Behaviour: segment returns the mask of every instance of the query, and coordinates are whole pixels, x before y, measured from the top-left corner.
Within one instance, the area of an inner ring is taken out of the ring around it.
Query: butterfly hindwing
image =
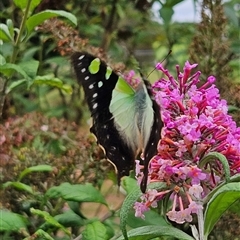
[[[133,169],[135,154],[131,148],[127,144],[122,135],[120,135],[114,123],[114,119],[112,114],[109,110],[109,106],[112,98],[112,92],[116,85],[119,79],[119,76],[108,68],[106,64],[98,59],[87,53],[80,53],[78,52],[73,54],[72,61],[77,78],[79,82],[83,87],[88,105],[93,119],[93,126],[91,127],[91,131],[96,137],[99,143],[104,149],[107,157],[115,166],[117,168],[119,181],[122,176],[129,175],[129,171]]]

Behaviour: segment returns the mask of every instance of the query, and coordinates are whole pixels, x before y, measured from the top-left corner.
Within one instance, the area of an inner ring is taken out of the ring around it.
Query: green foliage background
[[[202,14],[202,23],[185,23],[173,22],[174,6],[184,1],[178,0],[165,1],[121,0],[114,1],[106,0],[73,0],[69,1],[59,0],[1,0],[0,5],[0,106],[1,112],[0,139],[1,205],[0,238],[6,239],[115,239],[121,235],[119,223],[119,210],[125,195],[119,192],[115,184],[116,180],[114,170],[104,159],[103,154],[88,131],[88,123],[89,115],[81,88],[76,82],[70,64],[69,57],[74,50],[86,50],[100,55],[118,69],[139,69],[146,76],[152,71],[156,62],[163,60],[171,49],[171,53],[163,63],[173,72],[176,64],[182,66],[186,60],[196,61],[205,76],[209,73],[216,74],[219,80],[218,86],[222,94],[228,101],[234,117],[239,124],[240,93],[240,75],[239,56],[240,52],[239,25],[240,14],[238,0],[226,1],[222,9],[221,1],[192,1],[196,4],[203,4],[210,13],[210,17]],[[132,228],[155,224],[163,226],[163,230],[152,232],[148,239],[156,238],[167,229],[171,234],[160,239],[173,239],[177,234],[184,239],[192,239],[184,234],[169,228],[168,222],[154,211],[150,211],[146,216],[146,221],[139,219],[136,222],[133,211],[129,213],[125,223]],[[212,239],[221,239],[213,237],[231,233],[234,237],[240,235],[236,228],[220,229],[216,229]],[[128,193],[135,188],[132,177],[122,182],[124,188]],[[157,21],[153,14],[151,8],[157,2],[160,6]],[[235,207],[225,221],[240,220],[232,212],[240,213]],[[155,71],[149,76],[150,82],[159,77]],[[142,229],[142,238],[134,238],[135,232],[132,239],[145,239],[146,229]],[[210,35],[214,31],[219,34]]]

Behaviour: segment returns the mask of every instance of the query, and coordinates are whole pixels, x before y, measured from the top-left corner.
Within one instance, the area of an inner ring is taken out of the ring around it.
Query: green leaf
[[[24,177],[28,174],[34,172],[50,172],[54,169],[49,165],[38,165],[36,166],[35,166],[27,168],[23,171],[21,173],[19,177],[18,181],[21,181],[23,177]]]
[[[18,67],[19,65],[27,74],[27,75],[33,79],[35,77],[36,77],[39,65],[39,61],[37,61],[33,59],[23,62],[18,63]]]
[[[6,60],[2,54],[0,54],[0,65],[2,65],[6,64]]]
[[[46,10],[39,13],[35,14],[28,18],[27,22],[26,20],[26,25],[28,32],[28,36],[29,36],[35,27],[42,23],[46,20],[55,17],[62,17],[66,18],[70,21],[75,25],[77,25],[77,21],[76,17],[72,14],[68,12],[60,10]]]
[[[16,80],[11,83],[10,84],[7,88],[6,93],[9,93],[10,92],[21,85],[24,85],[22,84],[29,82],[25,79],[19,79],[21,80]]]
[[[212,197],[218,190],[219,189],[227,183],[225,182],[223,182],[217,186],[210,192],[209,193],[204,199],[203,202],[204,204],[209,202],[209,201]],[[236,174],[230,177],[229,183],[230,182],[240,182],[240,173],[239,173],[237,174]]]
[[[80,227],[85,225],[85,221],[78,215],[71,210],[69,210],[61,214],[54,216],[54,219],[59,223],[65,227]],[[49,229],[50,225],[48,222],[46,222],[40,227],[43,229]]]
[[[80,210],[80,206],[79,208],[80,204],[78,202],[72,201],[67,201],[67,203],[70,209],[71,210],[78,215],[83,219],[86,219]]]
[[[167,0],[169,1],[165,1],[165,4],[164,2],[163,6],[167,6],[172,8],[179,3],[185,0]]]
[[[66,57],[58,56],[56,57],[52,57],[45,60],[45,63],[51,64],[51,65],[55,64],[60,67],[65,67],[66,65],[67,63],[68,65],[68,61]]]
[[[104,221],[104,225],[106,228],[107,233],[106,234],[108,235],[108,239],[112,239],[115,235],[115,225],[114,225],[112,220],[110,217],[109,219],[107,219]]]
[[[61,224],[66,227],[76,227],[83,226],[85,223],[84,219],[82,218],[71,210],[69,210],[61,214],[54,216],[55,219]]]
[[[237,15],[237,11],[235,11],[233,7],[229,4],[227,3],[225,4],[224,5],[224,12],[227,17],[233,25],[237,28],[239,27],[239,20]]]
[[[21,9],[21,10],[25,10],[26,7],[28,2],[30,1],[28,0],[14,0],[15,5]],[[42,0],[31,0],[30,6],[29,10],[32,12],[39,4]]]
[[[90,184],[89,183],[84,185],[78,184],[73,185],[69,183],[63,183],[59,186],[56,186],[51,188],[46,192],[46,196],[52,198],[58,198],[60,197],[68,201],[85,202],[94,202],[101,203],[107,205],[107,204],[104,198],[100,192]]]
[[[220,162],[221,162],[225,173],[225,178],[227,183],[228,182],[230,181],[230,169],[228,161],[224,155],[217,152],[211,152],[208,154],[202,159],[201,160],[198,167],[203,168],[208,162],[213,161],[215,162],[217,158]]]
[[[20,74],[27,80],[29,80],[29,77],[25,71],[19,66],[15,64],[7,63],[3,65],[0,65],[0,72],[4,74],[3,75],[7,76],[7,77],[11,76],[11,75],[13,71],[13,70]]]
[[[240,108],[236,106],[232,105],[228,105],[228,112],[231,112],[240,111]]]
[[[176,228],[169,226],[168,227],[164,226],[157,226],[153,225],[151,226],[146,226],[133,229],[128,232],[128,239],[131,240],[146,240],[155,238],[160,237],[173,237],[174,239],[187,240],[193,240],[195,239],[184,232]],[[122,236],[121,237],[116,240],[122,240],[127,239]]]
[[[42,211],[37,209],[32,208],[30,209],[31,213],[32,213],[39,216],[44,218],[47,223],[55,227],[60,229],[65,232],[65,233],[69,235],[71,234],[69,230],[67,229],[62,225],[53,217],[47,212],[46,211]]]
[[[25,191],[29,193],[33,194],[33,191],[31,187],[30,186],[20,182],[13,182],[9,181],[7,182],[2,185],[4,189],[5,188],[8,187],[12,187],[16,189],[21,191]]]
[[[59,88],[68,94],[72,94],[72,87],[71,86],[67,84],[63,84],[61,88]]]
[[[6,42],[9,42],[13,40],[10,32],[7,25],[0,23],[0,39]]]
[[[138,187],[136,179],[131,178],[131,177],[126,176],[122,178],[121,181],[121,185],[127,193],[128,194]]]
[[[126,226],[129,212],[133,206],[133,205],[139,198],[142,194],[142,193],[139,188],[137,188],[128,195],[127,196],[124,201],[120,210],[120,227],[122,231],[123,235],[126,238],[124,239],[128,239],[127,234]]]
[[[33,81],[31,85],[33,84],[37,84],[40,85],[45,84],[51,86],[57,87],[62,90],[69,94],[73,93],[72,92],[72,89],[70,85],[64,84],[63,84],[62,80],[61,80],[58,78],[56,78],[51,75],[46,75],[42,76],[36,76],[36,77]]]
[[[9,32],[11,36],[11,39],[13,39],[14,35],[14,28],[13,23],[11,19],[7,19],[6,24],[8,28]]]
[[[126,226],[128,218],[129,213],[131,210],[134,204],[139,198],[142,194],[142,193],[138,187],[137,189],[133,190],[125,199],[120,210],[120,227],[125,238],[126,239],[128,239],[127,236]],[[166,183],[160,182],[156,182],[158,183],[152,183],[148,185],[147,189],[154,189],[163,190],[167,188],[167,187]]]
[[[144,213],[145,218],[144,219],[137,217],[135,217],[135,212],[133,208],[128,214],[127,223],[131,228],[135,228],[150,225],[164,226],[168,226],[170,225],[166,222],[165,218],[158,213],[152,210],[148,211]]]
[[[204,234],[207,240],[207,237],[212,230],[214,226],[226,210],[235,202],[240,199],[240,183],[238,182],[234,182],[232,183],[228,183],[224,185],[220,188],[218,190],[213,196],[208,203],[204,215]]]
[[[168,25],[171,21],[172,17],[174,13],[174,10],[170,7],[165,6],[163,7],[159,10],[160,15],[163,20],[165,25]]]
[[[234,175],[230,178],[230,182],[240,182],[240,173]]]
[[[18,214],[8,211],[4,210],[0,210],[0,231],[10,231],[8,232],[18,231],[21,229],[26,229],[29,224],[28,220],[22,216]]]
[[[109,238],[107,234],[107,230],[104,224],[103,224],[99,221],[94,221],[94,222],[87,224],[86,227],[82,233],[83,240],[109,240]]]
[[[238,200],[233,204],[232,204],[228,210],[233,213],[238,215],[239,218],[240,216],[240,199]]]

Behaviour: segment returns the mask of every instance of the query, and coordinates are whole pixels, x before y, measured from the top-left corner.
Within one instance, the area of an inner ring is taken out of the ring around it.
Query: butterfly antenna
[[[170,51],[168,53],[160,63],[161,63],[167,59],[168,57],[172,52],[172,50],[168,50]],[[156,70],[156,66],[147,76],[147,78]]]

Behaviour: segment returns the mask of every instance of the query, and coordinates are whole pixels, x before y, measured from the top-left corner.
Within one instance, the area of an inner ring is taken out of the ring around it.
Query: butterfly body
[[[136,89],[132,88],[123,78],[114,72],[103,62],[88,53],[77,53],[72,56],[73,65],[79,82],[83,87],[88,105],[93,119],[93,125],[90,130],[96,137],[99,143],[103,148],[107,157],[114,165],[118,172],[118,179],[125,175],[129,175],[129,171],[133,169],[135,157],[142,151],[144,151],[144,176],[141,185],[142,192],[145,192],[147,183],[148,165],[149,161],[156,153],[157,145],[160,135],[162,124],[160,117],[159,108],[152,98],[149,81],[144,80],[140,82]]]

